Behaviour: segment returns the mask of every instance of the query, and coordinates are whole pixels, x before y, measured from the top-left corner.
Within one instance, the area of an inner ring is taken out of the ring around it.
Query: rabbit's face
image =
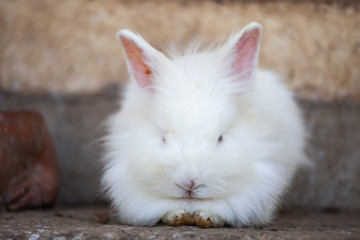
[[[169,198],[200,199],[223,199],[231,196],[238,191],[245,184],[252,172],[252,166],[248,161],[250,157],[246,150],[249,138],[245,132],[239,135],[236,125],[239,120],[233,95],[219,90],[221,86],[216,87],[216,92],[203,88],[201,82],[194,81],[194,85],[187,84],[187,91],[192,92],[191,95],[181,95],[184,91],[180,82],[173,88],[167,86],[165,91],[159,91],[150,96],[149,103],[144,112],[146,118],[142,115],[138,121],[144,121],[139,125],[135,120],[134,127],[136,134],[131,133],[127,134],[134,137],[131,148],[135,150],[129,163],[130,172],[134,172],[134,182],[147,193],[156,197]],[[202,79],[216,83],[205,75]],[[211,72],[212,77],[218,75]],[[240,146],[243,141],[244,147]],[[171,82],[176,82],[175,78]]]

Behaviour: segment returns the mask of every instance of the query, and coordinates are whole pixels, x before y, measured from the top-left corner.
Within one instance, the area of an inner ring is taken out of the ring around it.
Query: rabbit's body
[[[277,75],[271,72],[255,70],[261,29],[258,25],[253,23],[237,35],[231,37],[225,45],[217,49],[198,53],[190,52],[182,56],[174,56],[171,61],[149,46],[144,40],[128,31],[121,31],[118,36],[124,47],[129,71],[133,80],[126,91],[121,110],[110,118],[106,146],[105,165],[103,183],[110,199],[122,222],[135,225],[153,226],[161,219],[169,225],[182,214],[193,217],[201,216],[218,226],[222,226],[225,222],[236,227],[264,224],[270,221],[281,194],[288,185],[298,165],[304,162],[304,131],[300,113],[289,91],[281,84]],[[254,29],[259,31],[256,44],[251,44],[248,39],[242,39],[245,34],[255,34]],[[256,47],[256,54],[248,51]],[[244,72],[243,68],[254,68]],[[243,51],[244,44],[250,45]],[[238,58],[239,51],[244,57]]]

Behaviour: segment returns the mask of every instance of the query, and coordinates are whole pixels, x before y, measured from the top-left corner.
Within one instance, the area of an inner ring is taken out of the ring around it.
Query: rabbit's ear
[[[239,32],[233,36],[229,39],[228,44],[230,44],[231,50],[230,54],[232,58],[232,73],[236,75],[237,79],[241,81],[243,80],[250,79],[253,75],[257,66],[259,53],[260,43],[262,32],[262,26],[256,22],[252,22],[246,26]]]
[[[156,67],[161,64],[161,59],[167,58],[166,57],[147,43],[141,36],[134,33],[128,30],[124,29],[119,31],[116,36],[123,48],[124,53],[126,58],[126,62],[128,71],[132,79],[136,81],[140,87],[145,88],[149,88],[153,86],[154,72],[156,71]]]

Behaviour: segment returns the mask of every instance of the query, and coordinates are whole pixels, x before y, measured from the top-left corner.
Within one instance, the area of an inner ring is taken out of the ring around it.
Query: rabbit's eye
[[[217,141],[219,145],[223,140],[223,137],[224,136],[220,135]]]
[[[162,141],[165,145],[166,141],[166,138],[164,137],[162,137]]]

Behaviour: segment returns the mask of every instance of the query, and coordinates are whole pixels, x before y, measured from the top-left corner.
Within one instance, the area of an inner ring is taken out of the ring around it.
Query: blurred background
[[[98,141],[104,133],[102,123],[118,106],[118,97],[128,78],[120,46],[115,38],[116,32],[124,27],[138,32],[157,49],[165,52],[170,43],[183,46],[192,40],[203,40],[212,42],[226,39],[233,31],[237,31],[251,21],[262,23],[264,29],[260,57],[260,67],[277,71],[284,76],[284,81],[294,92],[304,113],[309,134],[308,156],[315,164],[314,168],[301,170],[294,180],[293,186],[285,198],[282,208],[356,209],[360,209],[360,10],[360,1],[333,1],[329,0],[305,1],[267,1],[175,0],[171,1],[161,0],[144,1],[138,0],[62,0],[2,0],[0,4],[0,110],[31,110],[39,112],[43,116],[55,147],[60,170],[60,187],[57,205],[74,205],[103,202],[98,186],[101,169],[100,161],[101,147]]]

